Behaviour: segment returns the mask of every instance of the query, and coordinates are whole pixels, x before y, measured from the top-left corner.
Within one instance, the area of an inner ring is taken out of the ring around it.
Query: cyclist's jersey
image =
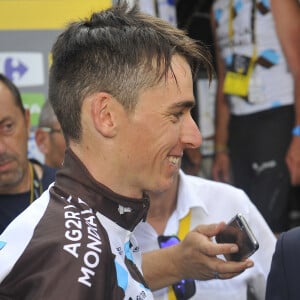
[[[254,68],[248,84],[249,88],[247,97],[247,101],[233,93],[228,92],[231,113],[235,115],[245,115],[283,106],[294,104],[294,96],[293,79],[288,67],[281,45],[276,33],[269,0],[241,0],[237,1],[221,0],[215,0],[213,4],[213,11],[216,22],[216,38],[218,42],[221,56],[225,64],[226,72],[238,69],[243,71],[247,75],[250,62],[252,57],[255,61]],[[228,87],[232,88],[232,83]]]
[[[141,253],[132,232],[135,227],[146,215],[149,205],[149,200],[147,196],[142,199],[131,199],[116,194],[106,187],[95,181],[84,166],[70,149],[66,153],[64,165],[57,173],[55,183],[37,200],[12,222],[0,237],[0,299],[44,299],[73,299],[105,300],[132,299],[154,299],[141,274]]]

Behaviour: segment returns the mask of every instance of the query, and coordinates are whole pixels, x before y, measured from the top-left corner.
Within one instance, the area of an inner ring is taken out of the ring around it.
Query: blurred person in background
[[[30,126],[30,111],[24,108],[18,88],[7,78],[0,73],[0,168],[0,233],[6,228],[9,223],[27,207],[47,189],[49,184],[53,182],[55,178],[55,169],[51,168],[36,161],[27,159],[27,149]]]
[[[38,126],[35,133],[35,140],[38,147],[41,152],[44,156],[44,162],[45,164],[54,168],[58,168],[61,167],[63,161],[66,145],[64,137],[62,132],[61,127],[53,110],[49,101],[46,101],[40,113]]]
[[[288,213],[292,190],[291,182],[296,183],[294,174],[298,173],[300,169],[300,116],[299,95],[295,99],[293,76],[294,71],[290,72],[287,61],[292,60],[290,48],[294,47],[294,43],[289,34],[280,34],[282,47],[277,35],[272,12],[272,7],[276,0],[269,1],[229,0],[214,0],[212,10],[212,21],[215,40],[217,62],[218,82],[216,101],[216,116],[215,159],[212,172],[214,180],[229,182],[232,169],[233,184],[245,191],[263,215],[273,232],[279,233],[289,228],[289,222]],[[281,21],[288,19],[289,15],[280,14]],[[291,69],[300,68],[291,63]]]

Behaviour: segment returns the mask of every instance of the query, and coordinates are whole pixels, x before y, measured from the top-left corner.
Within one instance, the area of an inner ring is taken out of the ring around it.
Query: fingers
[[[300,148],[300,138],[298,137],[293,137],[292,141],[288,150],[286,157],[286,163],[288,167],[290,173],[290,177],[292,185],[296,185],[300,184],[300,160],[299,156]]]
[[[216,258],[211,269],[210,276],[208,274],[207,279],[223,279],[223,280],[232,278],[240,274],[246,270],[247,269],[253,267],[254,263],[250,260],[248,260],[241,262],[227,261],[217,258]]]
[[[234,277],[240,274],[246,270],[247,269],[253,267],[253,261],[249,260],[242,262],[235,262],[223,261],[216,265],[216,271],[213,272],[212,276],[214,276],[216,272],[218,275],[218,279],[229,279]]]
[[[299,185],[300,183],[300,166],[297,165],[299,164],[296,164],[290,161],[287,162],[290,175],[291,184],[294,185]]]
[[[252,260],[247,260],[239,262],[233,261],[228,261],[219,257],[224,255],[238,252],[238,246],[235,244],[230,244],[228,243],[224,244],[220,243],[220,244],[213,242],[209,237],[213,236],[220,232],[226,225],[224,222],[222,222],[218,224],[204,225],[200,225],[194,229],[197,234],[205,235],[206,233],[207,238],[204,237],[199,245],[199,252],[206,255],[206,261],[208,269],[208,278],[213,279],[217,277],[219,279],[227,279],[232,278],[238,275],[247,269],[253,267],[254,264]]]
[[[238,275],[248,268],[253,267],[253,262],[250,260],[246,260],[241,262],[231,261],[227,261],[220,255],[234,253],[239,250],[237,244],[219,244],[213,241],[212,242],[213,237],[223,229],[227,225],[223,222],[218,224],[200,225],[190,232],[187,235],[183,241],[174,247],[174,256],[177,267],[179,266],[178,270],[181,272],[182,278],[192,278],[200,280],[206,280],[218,278],[219,279],[228,279]]]
[[[221,232],[226,225],[224,222],[222,222],[218,224],[202,225],[197,226],[193,231],[197,233],[197,234],[201,233],[201,243],[199,242],[200,251],[210,256],[216,256],[222,254],[226,254],[235,253],[239,250],[237,245],[232,243],[221,244],[223,243],[218,244],[214,242],[212,242],[211,238],[213,237],[220,232]]]
[[[210,238],[214,236],[220,232],[226,225],[225,222],[221,222],[217,224],[202,225],[198,225],[193,231],[194,231],[203,235]]]
[[[212,168],[212,175],[214,180],[224,182],[230,182],[229,162],[229,158],[227,153],[225,152],[219,152],[216,157]]]
[[[192,279],[193,278],[201,280],[221,279],[223,280],[232,278],[239,275],[247,269],[253,267],[253,261],[249,260],[241,262],[228,261],[215,257],[206,257],[206,259],[203,259],[202,269],[200,273],[193,273]]]

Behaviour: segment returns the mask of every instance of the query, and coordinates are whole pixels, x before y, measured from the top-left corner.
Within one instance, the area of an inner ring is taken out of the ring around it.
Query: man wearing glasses
[[[49,101],[46,101],[41,111],[38,127],[35,133],[35,137],[36,143],[39,149],[44,156],[44,160],[45,164],[51,167],[56,168],[61,167],[63,161],[66,145],[65,141],[60,125],[54,112]]]

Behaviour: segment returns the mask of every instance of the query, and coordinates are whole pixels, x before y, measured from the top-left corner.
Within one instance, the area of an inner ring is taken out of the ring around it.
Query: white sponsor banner
[[[142,11],[153,16],[156,16],[155,7],[155,0],[139,0],[139,5]]]
[[[175,28],[177,25],[176,10],[175,1],[176,0],[158,0],[157,4],[158,6],[158,13],[160,18],[171,23]]]
[[[44,71],[43,58],[43,54],[38,52],[0,52],[0,72],[6,76],[13,81],[16,86],[21,87],[37,86],[45,84]]]

